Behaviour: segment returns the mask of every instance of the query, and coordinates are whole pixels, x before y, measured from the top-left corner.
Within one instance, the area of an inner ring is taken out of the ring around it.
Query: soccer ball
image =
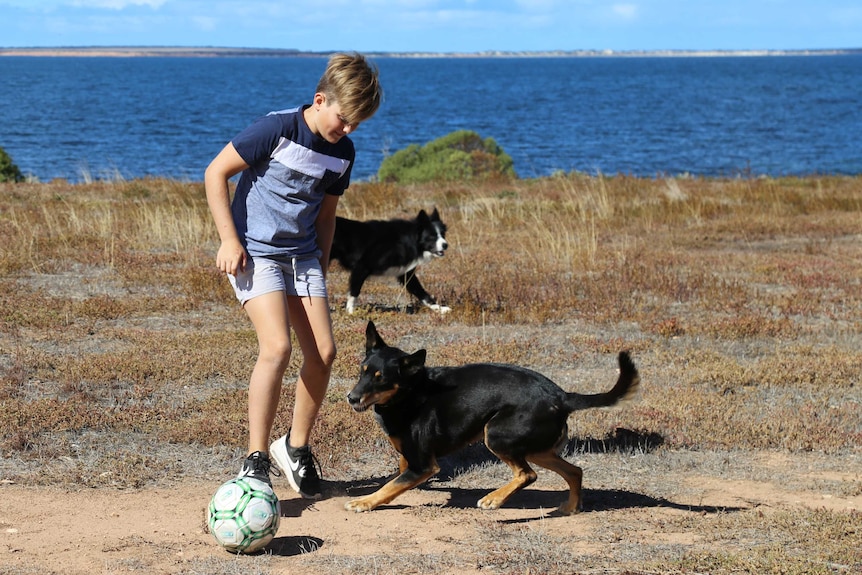
[[[226,482],[217,489],[209,504],[207,518],[209,530],[219,544],[229,551],[236,553],[250,553],[260,550],[272,540],[278,528],[280,520],[280,503],[270,485],[254,478],[240,477]]]

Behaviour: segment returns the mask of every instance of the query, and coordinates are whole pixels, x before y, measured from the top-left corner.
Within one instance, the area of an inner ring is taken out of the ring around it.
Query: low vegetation
[[[24,180],[24,176],[16,164],[4,149],[0,146],[0,183],[7,182],[19,182]]]
[[[448,226],[451,247],[444,259],[421,268],[423,283],[453,312],[443,316],[420,308],[391,280],[369,280],[356,315],[343,312],[347,275],[336,267],[330,275],[335,333],[339,348],[330,394],[316,429],[316,448],[327,478],[344,481],[390,473],[398,464],[371,417],[356,417],[342,398],[356,376],[367,319],[373,319],[388,342],[410,350],[426,347],[433,365],[502,360],[537,368],[571,390],[598,391],[611,382],[614,354],[629,348],[643,373],[642,396],[623,412],[598,410],[571,419],[570,452],[586,457],[619,457],[619,466],[631,465],[629,453],[641,454],[649,497],[663,498],[664,475],[727,460],[722,476],[745,473],[739,463],[766,454],[817,458],[830,470],[845,469],[850,477],[820,486],[846,496],[862,493],[859,462],[862,439],[862,240],[862,177],[832,177],[733,179],[598,177],[570,174],[531,180],[500,178],[400,185],[382,173],[379,182],[354,184],[338,209],[357,218],[413,217],[418,209],[438,207]],[[0,476],[7,481],[64,487],[137,488],[190,478],[217,478],[236,465],[244,447],[246,381],[256,355],[255,335],[213,262],[218,243],[200,184],[145,179],[72,185],[64,182],[0,184]],[[702,545],[686,550],[635,537],[642,529],[685,530],[688,515],[660,525],[646,512],[595,527],[596,546],[632,540],[616,558],[572,554],[553,534],[492,522],[461,527],[473,535],[461,547],[464,556],[428,557],[409,563],[413,573],[434,573],[465,565],[495,573],[830,573],[849,573],[862,567],[860,512],[751,510],[715,516],[697,528]],[[308,558],[317,572],[402,572],[398,558]],[[483,473],[481,456],[453,462],[452,480],[466,482]],[[235,560],[205,567],[207,573],[239,573]],[[275,424],[282,431],[290,424],[287,408]],[[284,402],[292,401],[293,385],[285,385]]]
[[[445,135],[422,146],[413,144],[385,158],[378,171],[377,178],[383,182],[396,182],[402,184],[411,184],[448,181],[454,182],[471,180],[510,179],[515,176],[512,158],[502,150],[493,138],[482,139],[480,135],[472,131],[462,130]]]

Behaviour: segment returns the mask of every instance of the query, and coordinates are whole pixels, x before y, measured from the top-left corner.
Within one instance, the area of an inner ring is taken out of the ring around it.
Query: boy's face
[[[324,94],[318,93],[315,97],[312,107],[314,113],[309,122],[309,126],[313,132],[331,143],[337,143],[342,137],[351,133],[358,127],[359,122],[352,123],[348,123],[342,114],[338,103],[327,99]]]

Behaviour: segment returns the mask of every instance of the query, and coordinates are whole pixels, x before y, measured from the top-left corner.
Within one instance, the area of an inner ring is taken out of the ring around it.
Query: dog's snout
[[[361,412],[366,410],[370,406],[364,399],[364,395],[359,393],[350,392],[347,396],[348,403],[352,409],[356,412]]]
[[[352,391],[351,391],[346,396],[348,403],[352,406],[359,404],[361,400],[361,396],[360,396]]]

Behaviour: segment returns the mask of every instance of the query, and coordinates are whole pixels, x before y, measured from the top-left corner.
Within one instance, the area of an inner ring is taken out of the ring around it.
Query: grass
[[[364,342],[364,321],[373,319],[388,342],[411,350],[426,346],[432,365],[501,360],[537,368],[568,388],[595,392],[606,387],[616,351],[631,349],[645,379],[640,400],[624,412],[596,411],[570,421],[575,453],[613,443],[614,429],[625,428],[641,438],[658,471],[672,454],[730,453],[739,458],[760,453],[809,454],[835,461],[858,456],[862,438],[862,394],[860,390],[862,314],[862,177],[833,177],[733,179],[598,177],[570,174],[534,180],[430,185],[355,184],[342,201],[339,212],[358,219],[404,217],[437,206],[449,228],[450,249],[445,259],[422,268],[423,283],[453,311],[445,317],[422,310],[393,282],[369,280],[354,317],[343,312],[347,275],[335,267],[330,276],[338,357],[316,433],[316,450],[330,478],[345,479],[391,472],[360,466],[371,458],[393,467],[395,460],[371,418],[355,418],[343,398],[353,381]],[[226,403],[244,406],[248,374],[256,356],[256,337],[213,262],[218,243],[200,184],[144,178],[72,185],[65,182],[0,184],[0,473],[5,480],[69,487],[139,488],[166,481],[165,477],[219,478],[243,451],[245,407],[225,411]],[[500,573],[596,571],[639,568],[646,572],[844,573],[862,565],[858,552],[835,541],[860,542],[859,514],[799,510],[761,516],[756,512],[714,516],[704,535],[713,545],[675,546],[644,541],[624,552],[622,540],[638,540],[636,523],[626,521],[618,533],[600,529],[585,544],[620,546],[619,563],[589,553],[573,554],[551,533],[481,521],[469,526],[472,536],[462,558],[310,558],[321,572],[398,572],[406,564],[429,573],[467,565]],[[833,486],[838,493],[859,494],[859,479]],[[652,530],[675,530],[674,524],[649,525],[649,517],[640,517]],[[289,426],[289,410],[281,410],[276,428]],[[176,467],[177,449],[195,466]],[[236,567],[201,567],[202,571],[231,573]],[[87,470],[96,462],[106,473],[94,478]],[[286,385],[283,401],[291,401],[292,385]]]

